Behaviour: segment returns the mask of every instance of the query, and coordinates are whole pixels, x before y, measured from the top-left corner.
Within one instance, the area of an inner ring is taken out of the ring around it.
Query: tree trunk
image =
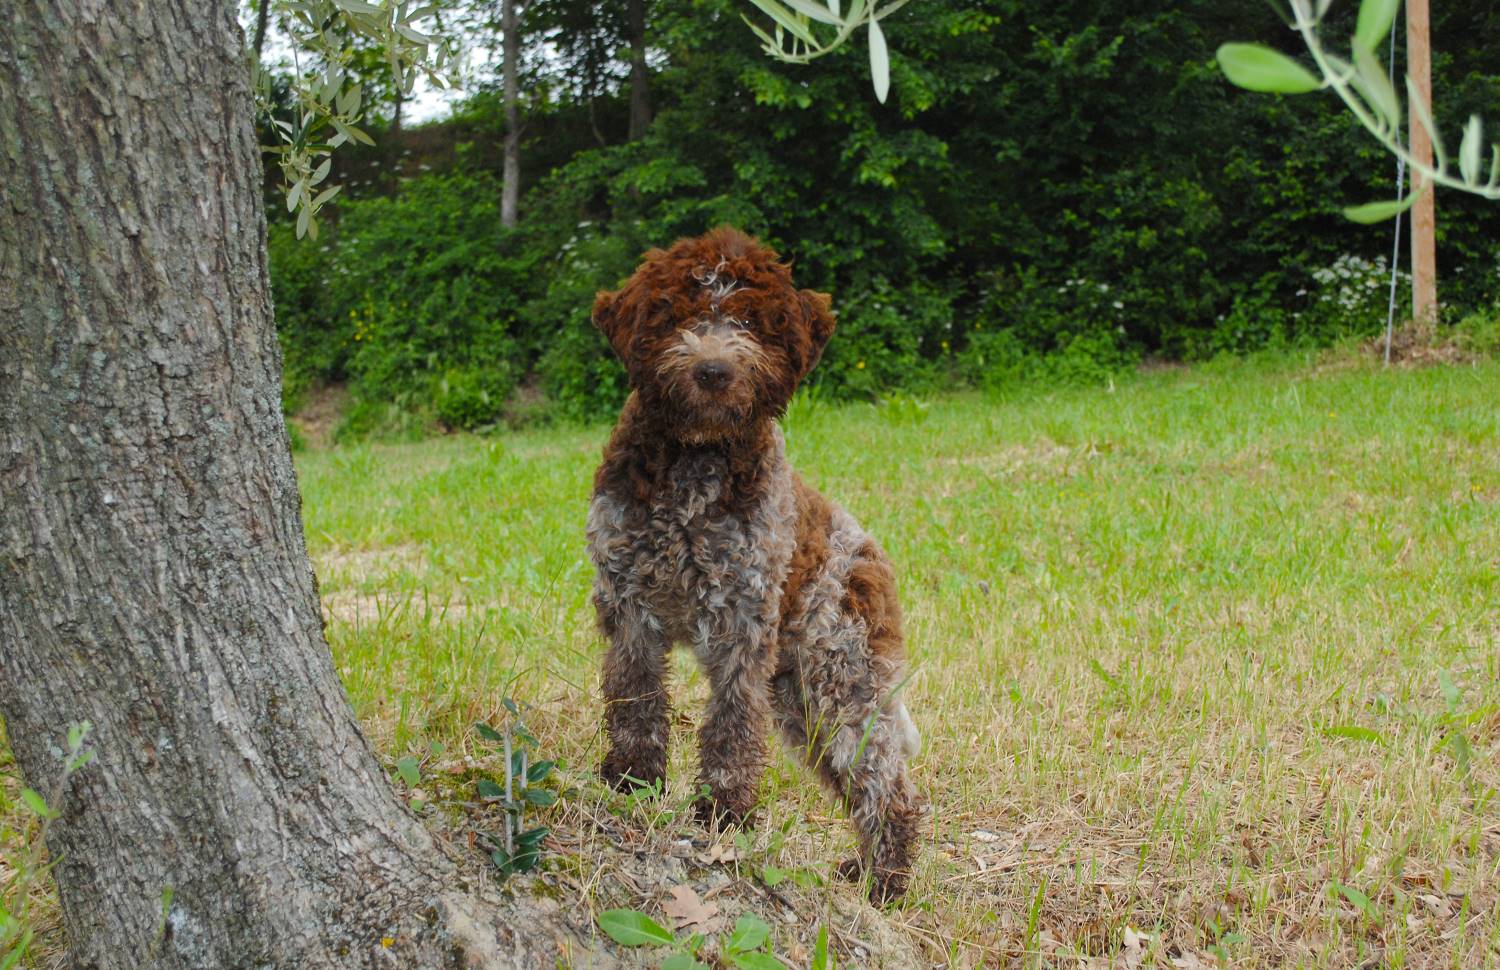
[[[628,0],[628,25],[631,48],[630,114],[628,138],[633,141],[642,137],[650,124],[652,116],[649,93],[649,75],[645,54],[646,41],[645,12],[645,0]]]
[[[556,926],[527,926],[523,937],[506,928],[510,903],[479,902],[423,826],[402,809],[354,719],[324,638],[280,401],[280,360],[269,301],[259,163],[240,31],[230,1],[4,0],[0,15],[0,705],[18,765],[33,786],[46,791],[61,769],[53,750],[70,722],[91,721],[97,760],[69,779],[48,842],[75,967],[549,966],[557,960]]]
[[[270,7],[273,0],[260,0],[257,11],[256,27],[252,47],[254,58],[257,63],[260,61],[268,25]]]
[[[517,225],[520,175],[520,157],[519,148],[520,136],[518,107],[520,40],[518,24],[518,0],[502,0],[502,38],[504,115],[506,128],[503,150],[503,174],[501,220],[503,226],[509,228]]]

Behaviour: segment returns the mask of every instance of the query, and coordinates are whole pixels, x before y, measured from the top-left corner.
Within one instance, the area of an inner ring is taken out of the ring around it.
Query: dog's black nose
[[[694,366],[693,375],[697,383],[706,390],[721,390],[728,384],[731,374],[731,369],[728,363],[720,361],[706,361]]]

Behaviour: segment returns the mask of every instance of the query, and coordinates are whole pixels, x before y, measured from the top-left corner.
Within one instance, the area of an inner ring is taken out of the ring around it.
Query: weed
[[[45,856],[45,841],[49,830],[60,814],[56,807],[60,802],[68,778],[91,762],[96,754],[85,745],[91,725],[87,721],[71,725],[66,732],[66,750],[59,751],[61,771],[46,797],[26,786],[19,789],[18,801],[34,828],[18,850],[0,859],[0,869],[10,869],[11,877],[0,893],[0,970],[11,970],[28,956],[35,938],[35,930],[32,924],[33,893],[39,883],[47,878],[56,860],[48,861]],[[8,844],[14,833],[5,830],[14,814],[13,807],[0,796],[0,846]]]

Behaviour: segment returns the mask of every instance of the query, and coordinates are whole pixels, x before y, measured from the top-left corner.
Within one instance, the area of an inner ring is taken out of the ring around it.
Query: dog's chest
[[[669,484],[647,503],[623,501],[608,495],[596,495],[589,521],[590,553],[599,572],[600,588],[616,598],[641,604],[672,636],[701,650],[715,639],[769,620],[779,603],[794,544],[791,516],[789,477],[784,485],[776,477],[749,502],[725,501],[728,468],[721,457],[696,455],[683,458],[672,469]]]

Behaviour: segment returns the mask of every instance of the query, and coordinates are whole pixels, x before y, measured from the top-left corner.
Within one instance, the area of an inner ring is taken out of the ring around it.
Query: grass
[[[1254,964],[1500,965],[1500,823],[1495,756],[1500,746],[1500,364],[1383,372],[1351,361],[1318,368],[1282,359],[1155,373],[1114,387],[1000,401],[954,395],[921,408],[828,407],[800,398],[787,421],[788,448],[801,473],[856,514],[897,563],[915,673],[907,693],[927,741],[915,771],[934,804],[934,825],[908,902],[888,918],[928,959],[970,966],[1020,960],[1223,958]],[[334,650],[359,710],[389,757],[439,742],[460,750],[472,721],[499,716],[502,694],[529,700],[544,748],[582,775],[600,759],[597,656],[582,531],[591,475],[606,428],[340,449],[301,458],[307,528],[331,613]],[[784,755],[766,782],[766,829],[786,832],[775,861],[822,872],[851,842],[820,793]],[[692,778],[691,723],[704,690],[689,663],[680,663],[685,722],[674,739],[673,802]]]
[[[805,478],[853,511],[896,562],[915,673],[905,693],[926,740],[914,769],[935,810],[908,901],[878,918],[826,873],[853,845],[846,827],[807,775],[783,754],[767,773],[762,828],[740,842],[730,873],[775,913],[791,892],[767,887],[766,870],[807,874],[799,890],[847,953],[909,946],[929,965],[1191,965],[1216,959],[1251,966],[1500,966],[1500,769],[1500,362],[1384,372],[1358,361],[1273,359],[1154,372],[1105,388],[992,400],[961,395],[885,408],[797,401],[786,423],[790,454]],[[607,795],[590,781],[602,751],[590,579],[582,538],[590,481],[606,427],[338,448],[299,456],[305,519],[338,665],[363,720],[386,761],[415,754],[428,795],[486,763],[470,726],[505,719],[502,697],[523,701],[544,755],[560,759],[568,793],[546,819],[556,832],[548,865],[568,898],[595,912],[621,903],[651,910],[672,881],[725,888],[721,865],[643,875],[641,858],[711,841],[678,814],[692,776],[692,733],[705,685],[681,656],[672,782],[660,806]],[[776,950],[802,966],[814,926],[779,923]]]

